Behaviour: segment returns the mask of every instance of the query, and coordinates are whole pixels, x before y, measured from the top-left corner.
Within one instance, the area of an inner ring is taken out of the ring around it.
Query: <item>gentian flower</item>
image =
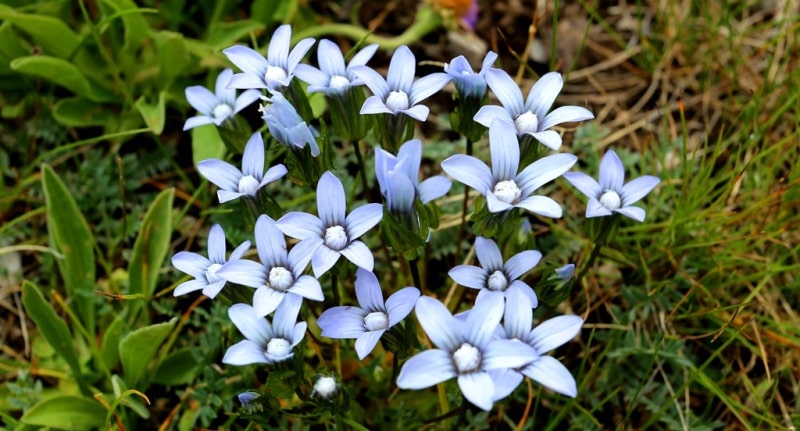
[[[199,115],[187,119],[183,127],[184,131],[206,124],[220,125],[260,98],[260,92],[256,90],[247,90],[237,97],[235,89],[227,89],[226,87],[233,74],[232,69],[225,69],[217,76],[214,93],[202,86],[191,86],[186,88],[185,95],[190,105],[198,111]]]
[[[576,172],[565,173],[564,178],[589,198],[586,211],[586,218],[606,216],[619,213],[640,222],[644,221],[646,214],[645,210],[633,205],[649,193],[660,181],[658,177],[647,175],[641,176],[623,185],[625,177],[624,166],[619,158],[613,150],[609,150],[601,161],[599,169],[599,183],[584,173]]]
[[[178,252],[171,259],[173,266],[181,271],[196,278],[182,283],[174,289],[174,296],[179,296],[194,291],[202,289],[202,293],[212,299],[220,292],[226,283],[226,280],[216,273],[226,264],[239,260],[250,247],[250,241],[243,241],[230,255],[230,262],[226,258],[226,241],[224,231],[220,225],[214,224],[211,229],[208,238],[208,258],[196,253],[185,251]]]
[[[496,119],[501,119],[513,125],[519,137],[530,135],[549,148],[556,150],[561,146],[562,142],[561,136],[550,128],[561,123],[582,121],[594,118],[593,114],[585,108],[576,106],[568,106],[560,107],[547,114],[563,86],[563,79],[559,73],[551,72],[544,75],[533,85],[528,95],[527,100],[523,101],[522,93],[517,83],[505,71],[498,69],[490,69],[485,74],[487,83],[500,101],[503,106],[489,105],[482,107],[474,117],[475,121],[487,127]]]
[[[504,263],[500,249],[493,240],[478,236],[475,240],[475,251],[481,267],[469,265],[459,265],[450,270],[448,275],[460,285],[479,290],[478,299],[486,295],[496,295],[507,298],[510,292],[518,290],[526,296],[533,307],[538,306],[538,301],[535,293],[531,287],[519,278],[538,264],[542,256],[541,252],[534,250],[526,250],[515,255]]]
[[[294,106],[280,93],[275,93],[269,98],[264,98],[270,102],[261,107],[262,117],[265,121],[271,134],[278,141],[287,146],[302,149],[306,144],[310,146],[312,156],[316,157],[320,154],[320,150],[316,141],[313,130],[302,118],[297,112]]]
[[[239,366],[258,363],[272,364],[284,361],[291,358],[294,354],[293,349],[304,337],[307,326],[306,322],[296,322],[302,302],[302,297],[290,293],[275,314],[271,325],[264,317],[258,315],[250,305],[244,304],[234,304],[228,311],[229,318],[245,337],[245,339],[228,348],[222,360],[226,364]]]
[[[425,121],[429,113],[429,108],[418,103],[442,89],[452,79],[446,73],[434,73],[414,81],[416,66],[416,61],[414,55],[408,47],[403,45],[395,51],[390,62],[386,80],[375,71],[367,66],[355,66],[350,69],[372,91],[373,95],[367,99],[361,109],[361,114],[378,114],[383,113],[395,115],[404,114],[419,121]]]
[[[198,171],[211,182],[219,187],[217,193],[220,204],[243,196],[255,197],[259,189],[272,182],[284,176],[287,172],[286,167],[282,164],[275,165],[264,172],[264,161],[265,157],[263,139],[260,133],[256,132],[251,136],[246,145],[243,154],[241,171],[227,162],[216,159],[207,159],[198,163]]]
[[[425,296],[420,297],[415,308],[417,319],[431,341],[437,348],[423,351],[410,358],[403,366],[397,380],[397,387],[404,389],[423,389],[456,377],[463,396],[473,404],[485,410],[491,410],[495,395],[495,384],[488,371],[498,369],[515,368],[531,362],[536,356],[534,349],[527,344],[512,340],[492,339],[492,335],[500,322],[504,308],[502,297],[491,295],[478,301],[467,317],[466,323],[459,322],[442,303],[433,298]]]
[[[307,92],[323,92],[327,95],[341,95],[348,89],[353,86],[363,85],[363,81],[351,69],[356,66],[363,66],[374,56],[379,44],[368,45],[352,57],[349,63],[346,67],[344,57],[338,45],[328,40],[321,40],[317,50],[319,69],[303,64],[297,65],[295,72],[296,76],[309,84]]]
[[[287,24],[281,26],[276,29],[269,44],[266,58],[258,52],[248,47],[235,45],[222,51],[233,64],[243,71],[232,76],[228,88],[251,89],[266,89],[273,91],[289,86],[296,67],[314,43],[314,38],[308,38],[301,40],[290,52],[291,34],[291,26]]]
[[[386,204],[390,211],[397,211],[403,213],[410,213],[413,208],[414,199],[418,197],[423,204],[427,203],[446,194],[451,186],[451,181],[443,176],[434,176],[419,183],[418,179],[422,153],[422,148],[420,140],[414,139],[403,144],[400,148],[397,157],[380,148],[376,148],[375,159],[375,166],[377,179],[382,193],[386,200]]]
[[[309,253],[315,277],[319,278],[333,266],[342,254],[356,266],[372,271],[374,264],[374,258],[368,247],[358,238],[380,222],[383,215],[382,206],[376,203],[365,204],[346,215],[346,200],[343,186],[340,180],[327,170],[319,180],[317,187],[317,209],[320,217],[300,212],[289,212],[277,221],[277,227],[290,237],[302,240],[296,247],[301,247]]]
[[[487,85],[485,75],[497,59],[497,54],[490,50],[484,58],[481,71],[479,73],[475,73],[466,58],[462,55],[455,58],[448,64],[446,63],[443,70],[450,76],[459,94],[463,97],[467,97],[477,99],[482,99],[485,94]]]
[[[309,250],[305,247],[309,244],[298,244],[288,253],[284,236],[270,217],[262,214],[256,222],[255,237],[260,263],[248,260],[237,260],[219,271],[218,275],[234,283],[256,288],[253,300],[253,308],[257,315],[264,316],[276,310],[289,295],[293,294],[317,301],[325,300],[318,280],[303,273],[308,263]]]
[[[520,373],[559,393],[572,397],[577,395],[576,381],[567,368],[553,357],[545,354],[575,337],[580,331],[583,324],[583,319],[575,315],[564,315],[553,318],[541,323],[532,329],[533,318],[531,305],[527,297],[519,292],[510,293],[505,308],[504,324],[504,337],[510,340],[518,340],[532,347],[536,352],[535,359],[518,369]],[[520,382],[523,377],[519,376]]]
[[[514,207],[521,208],[539,215],[555,218],[561,217],[562,211],[561,206],[551,198],[537,195],[530,196],[536,189],[566,172],[577,160],[577,156],[561,153],[544,157],[524,168],[521,172],[517,173],[520,161],[520,153],[518,139],[513,130],[503,120],[494,120],[490,128],[489,135],[492,167],[490,172],[490,168],[474,156],[454,155],[441,162],[442,169],[457,180],[471,187],[486,197],[487,206],[490,212],[502,212]]]
[[[317,320],[323,336],[338,339],[345,339],[356,338],[355,349],[361,361],[374,349],[381,337],[387,330],[401,321],[410,313],[420,295],[419,289],[412,287],[406,287],[395,292],[384,303],[382,291],[377,278],[372,272],[359,268],[356,274],[355,289],[359,307],[351,306],[338,306],[327,309]]]

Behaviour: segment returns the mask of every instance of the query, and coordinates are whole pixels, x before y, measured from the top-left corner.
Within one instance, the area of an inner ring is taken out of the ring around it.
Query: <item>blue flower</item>
[[[294,354],[293,349],[304,337],[307,326],[306,322],[296,322],[302,302],[302,297],[290,293],[276,312],[271,324],[264,318],[258,315],[250,305],[244,304],[235,304],[229,308],[228,313],[230,319],[246,339],[239,342],[228,348],[222,360],[224,364],[234,365],[238,366],[258,363],[267,364],[272,364],[284,361],[291,358]]]
[[[569,281],[574,276],[575,268],[575,264],[567,264],[559,268],[555,269],[556,276],[563,281]]]
[[[227,89],[226,87],[233,74],[232,69],[225,69],[217,76],[214,93],[202,86],[191,86],[186,88],[185,95],[189,104],[201,114],[187,119],[183,127],[184,131],[206,124],[220,125],[243,109],[259,99],[260,93],[256,90],[248,90],[236,97],[236,89]]]
[[[491,69],[486,72],[486,81],[503,106],[488,105],[481,108],[474,117],[475,121],[487,127],[496,119],[501,119],[513,125],[518,136],[530,135],[546,146],[554,150],[560,148],[562,141],[561,136],[550,128],[561,123],[582,121],[595,118],[593,114],[587,109],[576,106],[566,106],[558,108],[547,114],[563,86],[563,80],[560,74],[556,72],[551,72],[544,75],[533,85],[528,95],[527,100],[523,101],[522,92],[518,85],[505,71],[498,69]]]
[[[408,214],[414,207],[414,199],[418,197],[423,204],[427,203],[446,194],[451,186],[451,181],[443,176],[434,176],[419,183],[418,179],[422,153],[421,141],[415,139],[404,143],[399,150],[397,157],[380,148],[376,148],[375,159],[375,166],[377,179],[382,193],[386,199],[386,203],[389,210]]]
[[[599,171],[599,183],[584,173],[576,172],[569,172],[564,174],[564,178],[589,198],[586,211],[586,218],[608,216],[614,213],[619,213],[640,222],[644,221],[646,214],[645,210],[633,205],[649,193],[660,181],[658,177],[647,175],[641,176],[623,185],[625,177],[624,166],[619,158],[613,150],[609,150],[601,161]]]
[[[463,97],[467,97],[477,99],[482,99],[485,94],[487,85],[485,75],[497,59],[497,54],[491,51],[489,51],[484,58],[481,71],[479,73],[475,73],[466,58],[462,55],[455,58],[448,64],[445,64],[444,70],[451,78],[459,94]]]
[[[491,169],[477,158],[465,155],[454,155],[445,160],[441,164],[443,170],[457,180],[471,187],[486,197],[487,206],[490,212],[501,212],[517,207],[539,215],[556,218],[561,217],[562,211],[560,205],[548,197],[531,194],[542,185],[554,179],[570,169],[577,160],[576,156],[569,154],[556,154],[544,157],[524,168],[521,172],[517,173],[520,161],[520,153],[518,139],[513,130],[503,120],[494,120],[490,128],[489,135],[492,165]]]
[[[298,244],[288,253],[284,236],[271,218],[266,215],[261,215],[256,222],[255,237],[260,263],[247,260],[239,260],[228,265],[217,274],[229,281],[247,286],[257,288],[252,301],[256,315],[264,316],[276,310],[287,297],[293,294],[317,301],[325,300],[322,290],[317,278],[302,274],[308,264],[309,249],[305,248],[308,244]]]
[[[320,154],[320,150],[316,141],[313,130],[302,118],[297,112],[295,108],[284,96],[279,93],[275,93],[269,98],[264,98],[270,102],[261,107],[262,117],[265,121],[272,136],[284,145],[301,149],[308,144],[310,147],[312,156],[316,157]]]
[[[294,70],[311,47],[316,41],[312,38],[302,39],[290,52],[291,34],[291,25],[282,25],[276,29],[269,44],[266,58],[251,48],[243,46],[233,46],[222,51],[228,59],[243,72],[234,75],[228,84],[228,88],[251,89],[261,89],[278,90],[289,85],[294,75]]]
[[[511,291],[518,290],[527,296],[533,307],[538,306],[538,301],[534,291],[528,284],[519,279],[523,275],[537,265],[541,259],[542,255],[539,251],[529,250],[518,253],[504,263],[500,249],[493,240],[478,236],[475,240],[475,252],[482,267],[467,265],[459,265],[450,270],[448,275],[460,285],[479,290],[478,299],[486,295],[497,295],[501,297],[507,297]]]
[[[244,196],[255,197],[259,189],[272,182],[284,176],[287,172],[286,167],[282,164],[275,165],[264,173],[264,148],[263,139],[260,133],[256,132],[250,138],[245,147],[242,159],[242,171],[228,163],[217,159],[207,159],[198,163],[198,171],[212,183],[218,186],[220,190],[217,191],[218,199],[222,203]]]
[[[456,377],[463,396],[473,404],[485,410],[490,411],[495,400],[495,384],[489,371],[519,367],[530,362],[536,358],[536,352],[527,344],[512,340],[492,339],[493,333],[497,327],[503,314],[504,306],[502,297],[492,295],[477,302],[464,323],[454,318],[444,305],[434,298],[423,296],[418,299],[415,309],[417,319],[431,341],[437,348],[423,351],[410,358],[403,366],[397,380],[398,387],[404,389],[423,389]]]
[[[368,45],[352,57],[349,64],[345,66],[344,57],[338,45],[328,40],[320,40],[317,52],[319,69],[300,63],[295,70],[296,76],[309,84],[308,92],[323,92],[327,95],[341,95],[348,89],[353,86],[363,85],[363,81],[351,69],[356,66],[364,66],[373,56],[378,48],[377,44]]]
[[[367,99],[361,109],[361,114],[374,114],[385,113],[395,115],[404,114],[419,121],[425,121],[429,113],[429,108],[418,103],[442,89],[452,79],[446,73],[434,73],[414,81],[416,66],[416,61],[414,55],[408,47],[403,45],[395,51],[390,62],[386,80],[375,71],[367,66],[354,66],[351,70],[372,91],[373,95]]]
[[[222,289],[227,282],[217,272],[228,263],[232,263],[239,260],[250,247],[250,241],[244,241],[230,254],[230,262],[226,258],[226,241],[224,231],[220,225],[214,224],[211,229],[208,238],[208,258],[196,253],[185,251],[178,252],[171,259],[173,266],[179,270],[192,276],[194,280],[184,282],[177,286],[173,293],[178,296],[201,289],[203,294],[213,299]]]
[[[411,311],[420,295],[419,290],[414,287],[406,287],[395,292],[384,303],[382,291],[377,278],[372,272],[359,268],[356,274],[355,289],[358,302],[360,307],[350,306],[335,306],[322,313],[317,322],[322,331],[323,336],[338,339],[356,339],[355,346],[359,359],[363,360],[375,347],[383,334],[390,328],[404,319]]]
[[[319,278],[333,266],[342,255],[358,267],[372,271],[374,264],[374,258],[368,247],[358,238],[380,222],[383,215],[382,206],[376,203],[365,204],[346,215],[346,200],[343,186],[340,180],[327,170],[319,180],[317,187],[317,208],[319,217],[303,212],[289,212],[277,221],[277,227],[290,237],[302,240],[296,247],[301,247],[311,255],[311,262],[315,277]]]

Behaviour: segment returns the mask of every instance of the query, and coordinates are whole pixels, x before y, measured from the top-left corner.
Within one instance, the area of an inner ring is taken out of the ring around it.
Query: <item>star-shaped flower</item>
[[[232,263],[239,260],[250,247],[250,241],[243,241],[230,255],[230,260],[226,260],[226,240],[224,232],[220,225],[214,224],[211,229],[208,238],[208,258],[196,253],[185,251],[178,252],[171,259],[173,266],[181,271],[194,277],[194,279],[180,284],[174,289],[174,296],[179,296],[194,291],[202,289],[202,293],[212,299],[220,292],[226,283],[226,280],[216,273],[228,263]]]
[[[247,90],[237,97],[235,89],[227,89],[227,85],[233,74],[232,69],[225,69],[217,76],[214,93],[202,86],[191,86],[186,88],[185,95],[189,104],[198,111],[198,115],[187,119],[183,127],[184,131],[206,124],[214,124],[218,126],[260,98],[260,92],[256,90]]]
[[[319,69],[300,63],[295,70],[296,76],[309,84],[308,92],[323,92],[327,95],[341,95],[349,88],[354,86],[363,85],[363,81],[352,71],[355,66],[364,66],[373,56],[378,48],[377,44],[368,45],[354,55],[346,67],[344,57],[338,45],[328,40],[321,40],[317,50]]]
[[[311,155],[315,157],[320,154],[320,150],[315,138],[314,130],[309,126],[297,112],[295,108],[284,96],[279,93],[275,93],[270,97],[264,99],[269,102],[261,107],[262,117],[265,121],[272,136],[277,140],[284,145],[298,149],[302,149],[307,145],[310,147]]]
[[[461,55],[453,59],[449,64],[445,64],[444,70],[451,78],[459,94],[463,97],[469,97],[477,99],[482,99],[485,94],[487,85],[485,75],[497,59],[497,54],[490,50],[485,56],[482,65],[482,70],[478,73],[474,72],[470,64],[465,57]]]
[[[401,213],[409,213],[413,209],[414,199],[418,197],[423,204],[427,203],[446,194],[451,186],[450,180],[440,175],[434,176],[421,182],[418,180],[422,154],[422,146],[421,141],[414,139],[403,144],[400,148],[397,156],[377,147],[375,154],[375,164],[376,176],[382,193],[386,200],[386,205],[390,211],[397,211]]]

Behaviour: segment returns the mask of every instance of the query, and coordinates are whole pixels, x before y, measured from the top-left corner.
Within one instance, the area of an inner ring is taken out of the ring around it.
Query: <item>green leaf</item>
[[[23,294],[22,299],[27,314],[35,323],[43,337],[50,345],[66,362],[72,371],[83,392],[88,393],[88,389],[83,381],[80,371],[79,359],[72,341],[72,337],[66,323],[57,314],[51,305],[47,302],[37,286],[25,280],[22,287]]]
[[[31,36],[33,42],[39,46],[44,54],[66,59],[71,57],[80,44],[80,37],[74,32],[62,21],[54,17],[40,15],[19,13],[4,7],[0,12],[0,19],[12,23],[13,25]]]
[[[144,120],[145,124],[149,127],[154,134],[159,135],[162,133],[165,123],[165,92],[159,92],[158,99],[155,104],[149,103],[144,96],[140,97],[135,103],[135,106]]]
[[[54,397],[45,399],[33,406],[20,420],[26,424],[43,426],[67,430],[76,430],[99,429],[103,427],[105,423],[106,411],[101,404],[89,398],[70,395],[59,395]]]
[[[114,110],[108,106],[102,105],[88,99],[80,97],[60,99],[53,108],[53,115],[57,121],[67,126],[74,127],[105,126],[115,121],[117,115]]]
[[[177,322],[178,318],[174,316],[170,321],[145,327],[132,332],[124,337],[119,344],[119,352],[124,374],[124,380],[131,387],[135,387],[141,383],[151,361],[155,355],[159,347],[168,335]]]
[[[131,293],[140,293],[148,300],[154,292],[159,273],[169,248],[169,244],[172,231],[172,210],[174,190],[170,188],[160,193],[148,209],[135,242],[129,266],[129,278]],[[132,307],[140,302],[132,302]],[[132,310],[131,315],[135,315]]]
[[[124,26],[124,40],[123,51],[128,52],[133,52],[139,49],[142,43],[150,34],[150,28],[146,20],[142,14],[146,12],[154,12],[150,9],[140,9],[132,0],[103,0],[104,3],[113,9],[116,13],[112,15],[112,19],[121,18]]]
[[[114,369],[119,359],[119,351],[118,349],[119,343],[122,333],[124,322],[123,316],[119,313],[114,320],[109,326],[105,328],[102,341],[100,354],[107,369],[110,371]]]
[[[219,134],[217,127],[213,124],[208,124],[191,129],[192,149],[193,164],[197,165],[200,161],[213,158],[220,159],[225,155],[225,145]]]
[[[192,382],[200,370],[200,365],[192,353],[191,348],[184,348],[176,351],[167,356],[157,369],[151,382],[165,385],[184,385]]]
[[[18,72],[42,77],[58,85],[62,86],[79,95],[89,97],[91,93],[90,84],[88,80],[77,67],[70,62],[56,57],[44,56],[28,56],[17,58],[11,61],[10,65],[12,69]]]
[[[252,32],[257,32],[261,31],[266,27],[264,23],[252,20],[244,20],[227,23],[214,23],[209,30],[207,41],[208,45],[217,50],[219,50],[230,46]]]
[[[158,54],[160,82],[165,88],[190,65],[190,58],[183,35],[173,32],[163,31],[154,34],[154,38]]]
[[[94,285],[95,281],[94,238],[87,223],[67,188],[50,166],[42,165],[42,183],[45,196],[49,239],[53,248],[63,254],[64,258],[57,260],[64,282],[67,294],[77,306],[79,316],[84,326],[90,334],[95,334]]]
[[[21,46],[19,35],[15,32],[11,23],[5,20],[0,26],[0,73],[10,72],[11,70],[9,66],[10,61],[18,57],[22,57],[30,54]]]
[[[144,404],[140,400],[126,396],[126,392],[130,392],[122,378],[116,374],[112,376],[112,385],[116,402],[118,399],[121,404],[130,408],[141,417],[145,419],[150,418],[150,412]],[[112,403],[112,408],[114,407]]]

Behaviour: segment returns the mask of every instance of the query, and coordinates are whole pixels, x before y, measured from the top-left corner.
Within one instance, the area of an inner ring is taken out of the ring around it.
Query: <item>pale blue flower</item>
[[[623,185],[625,177],[624,165],[620,159],[613,150],[609,150],[601,161],[599,169],[599,183],[589,176],[580,172],[569,172],[564,174],[564,178],[589,198],[586,211],[586,218],[608,216],[614,213],[619,213],[640,222],[644,221],[646,214],[645,210],[633,205],[645,196],[659,184],[660,179],[650,175],[645,175],[635,179]]]
[[[229,163],[216,159],[208,159],[198,163],[198,171],[212,183],[219,187],[217,193],[220,204],[243,196],[255,197],[259,189],[272,182],[284,176],[288,171],[283,164],[274,165],[264,173],[264,166],[265,156],[263,139],[259,131],[251,136],[246,145],[243,154],[241,171]]]
[[[577,156],[561,153],[544,157],[524,168],[521,172],[517,173],[520,161],[520,152],[518,140],[514,131],[503,120],[494,120],[490,128],[489,133],[492,166],[490,171],[488,166],[474,156],[453,155],[441,163],[442,169],[455,179],[471,187],[486,197],[487,206],[490,212],[503,212],[515,207],[546,217],[559,218],[562,214],[562,207],[551,198],[532,194],[538,188],[568,171],[577,160]]]
[[[575,268],[575,264],[567,264],[559,268],[555,269],[556,276],[564,281],[568,281],[574,276]]]
[[[374,264],[374,257],[368,247],[358,238],[379,223],[383,216],[382,205],[375,203],[368,203],[355,209],[346,216],[346,199],[343,186],[340,180],[327,170],[319,180],[316,193],[318,217],[302,212],[289,212],[277,221],[277,227],[290,237],[302,240],[296,247],[301,247],[311,255],[311,262],[315,277],[319,278],[332,267],[342,255],[358,267],[372,271]]]
[[[310,275],[303,275],[310,255],[308,244],[297,244],[288,253],[284,236],[270,217],[262,214],[256,222],[255,237],[260,263],[248,260],[239,260],[228,265],[222,270],[218,271],[218,275],[234,283],[256,288],[253,300],[254,309],[257,315],[264,316],[274,311],[281,306],[283,300],[292,294],[316,301],[325,300],[319,281]]]
[[[264,99],[270,102],[261,107],[262,117],[265,121],[272,136],[281,143],[287,146],[301,149],[307,145],[310,147],[312,156],[316,157],[320,154],[320,150],[316,141],[314,131],[302,118],[297,112],[294,106],[281,93],[275,93],[270,97]]]
[[[318,318],[317,322],[322,331],[323,336],[338,339],[356,339],[355,348],[360,360],[364,359],[375,347],[383,334],[389,329],[404,319],[413,309],[420,294],[419,290],[414,287],[405,287],[395,292],[384,302],[380,285],[377,278],[372,272],[359,268],[356,273],[355,290],[359,306],[338,306],[328,309]]]
[[[563,79],[559,73],[551,72],[544,75],[533,85],[528,95],[527,100],[523,101],[522,93],[517,83],[505,71],[498,69],[490,69],[485,74],[487,83],[500,101],[503,106],[489,105],[482,107],[474,117],[475,121],[489,128],[495,119],[502,119],[513,126],[518,136],[530,135],[546,146],[554,150],[560,148],[562,141],[561,136],[550,128],[562,123],[582,121],[595,118],[593,114],[585,108],[576,106],[565,106],[557,108],[548,114],[555,100],[563,86]]]
[[[228,88],[251,89],[269,89],[270,91],[279,90],[289,85],[294,75],[294,70],[311,47],[315,41],[312,37],[301,40],[290,52],[291,34],[291,26],[287,24],[281,26],[276,29],[269,44],[266,58],[258,52],[249,47],[241,46],[233,46],[222,51],[233,64],[243,71],[232,76]]]
[[[227,281],[219,275],[218,271],[228,263],[240,260],[250,246],[250,241],[243,241],[230,255],[230,260],[226,259],[226,240],[224,232],[220,225],[214,224],[210,230],[208,238],[208,258],[196,253],[185,251],[178,252],[171,259],[173,266],[184,273],[191,275],[195,279],[184,282],[177,286],[173,292],[175,297],[191,292],[202,289],[202,293],[210,298],[215,298],[225,285]]]
[[[233,74],[232,69],[225,69],[217,76],[214,93],[202,86],[191,86],[186,88],[185,95],[190,105],[198,111],[198,115],[187,119],[183,127],[184,131],[206,124],[214,124],[218,126],[234,116],[243,109],[259,99],[261,93],[256,90],[247,90],[237,97],[235,89],[227,89],[227,85]]]
[[[418,299],[415,309],[417,319],[431,341],[437,348],[423,351],[410,358],[403,366],[397,380],[397,387],[404,389],[424,389],[455,377],[464,397],[473,404],[484,410],[491,410],[493,403],[496,399],[495,383],[489,371],[519,367],[530,362],[536,358],[536,352],[530,345],[514,340],[492,339],[493,333],[500,322],[504,310],[503,297],[491,295],[478,301],[467,317],[465,324],[454,318],[442,303],[431,297],[423,296]]]
[[[446,194],[451,186],[451,181],[443,176],[434,176],[425,180],[420,183],[418,180],[422,154],[422,145],[419,140],[415,139],[402,144],[396,156],[380,148],[376,148],[375,159],[375,166],[377,179],[382,193],[386,200],[386,204],[389,210],[404,213],[410,213],[414,206],[414,199],[419,198],[421,202],[425,204]]]
[[[459,94],[463,97],[467,97],[477,99],[482,99],[486,92],[487,85],[485,75],[497,59],[497,54],[490,50],[484,58],[481,71],[478,73],[474,72],[470,64],[465,57],[461,55],[453,59],[449,64],[445,63],[444,70],[451,78]]]
[[[273,364],[290,359],[294,354],[293,350],[303,339],[307,326],[306,322],[296,322],[302,302],[302,297],[290,293],[276,312],[271,323],[261,316],[257,314],[251,305],[244,304],[236,304],[230,307],[228,311],[229,318],[246,339],[239,342],[228,348],[222,360],[224,364],[240,366],[259,363],[266,364]]]
[[[309,84],[308,92],[323,92],[327,95],[342,95],[348,88],[365,84],[351,69],[356,66],[363,66],[374,56],[379,44],[368,45],[354,55],[346,67],[344,57],[338,45],[328,40],[321,40],[317,49],[319,69],[303,64],[299,64],[294,71],[297,77]]]
[[[460,285],[479,290],[478,299],[487,295],[497,295],[501,297],[507,297],[511,291],[518,290],[527,296],[533,307],[538,306],[538,300],[532,288],[519,278],[538,264],[542,256],[541,252],[534,250],[528,250],[520,252],[504,262],[501,251],[493,240],[478,236],[475,240],[475,251],[481,267],[469,265],[459,265],[450,270],[448,275]]]
[[[452,79],[446,73],[434,73],[414,81],[416,66],[416,61],[414,55],[408,47],[403,45],[395,51],[390,62],[386,80],[375,71],[367,66],[358,66],[352,67],[352,71],[372,91],[373,95],[367,99],[361,109],[361,114],[376,114],[385,113],[395,115],[404,114],[419,121],[425,121],[429,113],[429,108],[418,103],[429,97],[443,88]]]

